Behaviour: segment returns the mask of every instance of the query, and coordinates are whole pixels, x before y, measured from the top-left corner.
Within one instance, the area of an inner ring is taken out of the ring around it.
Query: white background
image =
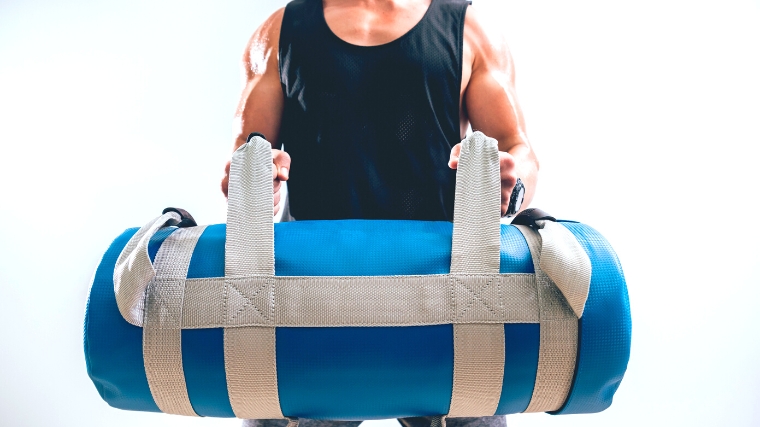
[[[634,322],[632,355],[628,371],[611,408],[602,414],[555,417],[542,414],[509,416],[510,426],[760,426],[760,258],[758,222],[760,113],[760,1],[497,1],[477,0],[476,5],[497,21],[508,37],[517,66],[518,90],[527,118],[529,135],[541,160],[540,187],[534,204],[560,217],[581,220],[600,230],[617,250],[627,275]],[[0,426],[146,426],[237,425],[235,420],[197,419],[114,410],[101,400],[86,374],[81,341],[82,321],[90,277],[109,242],[125,228],[141,225],[171,204],[189,209],[202,224],[225,221],[225,205],[218,183],[232,144],[231,120],[241,85],[239,62],[247,38],[264,18],[285,1],[88,1],[0,0]]]

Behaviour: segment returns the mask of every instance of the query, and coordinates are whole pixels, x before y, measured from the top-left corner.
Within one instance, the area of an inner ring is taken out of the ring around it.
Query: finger
[[[274,201],[273,216],[277,215],[280,209],[280,206],[281,194],[279,191],[274,194]]]
[[[278,179],[282,181],[287,181],[289,177],[289,171],[291,163],[291,159],[288,153],[282,150],[272,149],[273,160],[274,166],[273,171],[275,174],[273,179]]]
[[[448,164],[448,166],[452,169],[457,169],[458,165],[459,157],[461,153],[461,143],[457,143],[452,149],[450,153],[450,158]]]
[[[506,188],[511,193],[512,188],[515,186],[517,180],[514,157],[508,153],[504,152],[499,152],[500,177],[501,181],[501,185],[503,189]]]
[[[227,162],[225,169],[225,173],[223,178],[221,182],[221,189],[225,197],[228,197],[229,174],[231,163],[231,162]]]
[[[274,193],[278,193],[280,191],[282,183],[281,185],[281,182],[283,181],[278,180],[274,180],[273,183],[273,191]]]
[[[499,160],[500,170],[503,176],[507,171],[507,173],[513,171],[515,166],[515,161],[513,156],[507,152],[503,152],[499,151]]]
[[[509,207],[509,203],[511,196],[512,191],[511,189],[507,190],[506,191],[504,187],[502,187],[501,196],[501,215],[503,216],[506,214]]]

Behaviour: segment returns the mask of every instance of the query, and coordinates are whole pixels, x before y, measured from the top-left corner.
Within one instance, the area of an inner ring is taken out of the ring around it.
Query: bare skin
[[[460,121],[461,135],[465,134],[469,125],[498,141],[502,195],[501,206],[502,214],[506,213],[511,192],[519,176],[525,185],[526,192],[522,210],[529,206],[535,191],[539,166],[537,158],[527,138],[523,114],[516,97],[514,65],[504,37],[484,25],[476,10],[471,5],[466,12],[464,33],[462,79],[460,93]],[[291,157],[279,148],[278,140],[284,97],[281,89],[278,64],[278,43],[284,8],[271,15],[256,31],[250,39],[243,58],[246,82],[235,116],[237,135],[234,145],[235,149],[246,142],[247,135],[253,131],[263,133],[272,144],[273,167],[274,215],[279,211],[281,182],[288,179]],[[431,0],[323,0],[325,18],[331,30],[344,41],[357,45],[370,46],[388,43],[405,34],[423,18]],[[456,170],[461,146],[457,144],[452,148],[449,166]],[[229,162],[222,183],[222,191],[227,194]]]

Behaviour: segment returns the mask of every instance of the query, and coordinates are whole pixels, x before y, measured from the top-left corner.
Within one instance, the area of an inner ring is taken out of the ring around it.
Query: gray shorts
[[[446,427],[506,427],[506,416],[492,416],[490,417],[480,417],[470,418],[466,417],[456,418],[446,418]],[[358,427],[361,421],[337,421],[321,420],[299,419],[299,427]],[[243,427],[286,427],[289,420],[281,419],[266,419],[264,420],[243,420]],[[402,427],[431,427],[432,417],[411,417],[397,419]]]

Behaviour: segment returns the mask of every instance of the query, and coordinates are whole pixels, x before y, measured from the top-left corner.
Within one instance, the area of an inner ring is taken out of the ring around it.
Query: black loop
[[[536,221],[543,220],[549,220],[554,222],[558,221],[554,217],[542,210],[537,208],[529,208],[519,213],[511,222],[512,225],[524,225],[536,229],[538,228]]]
[[[250,133],[248,137],[246,142],[248,143],[249,142],[256,136],[258,136],[266,140],[266,138],[262,133],[256,132],[252,132],[254,133]]]
[[[190,213],[183,209],[180,208],[168,207],[163,210],[162,214],[165,214],[169,212],[174,212],[180,215],[181,220],[176,226],[181,228],[198,226],[196,222]]]

